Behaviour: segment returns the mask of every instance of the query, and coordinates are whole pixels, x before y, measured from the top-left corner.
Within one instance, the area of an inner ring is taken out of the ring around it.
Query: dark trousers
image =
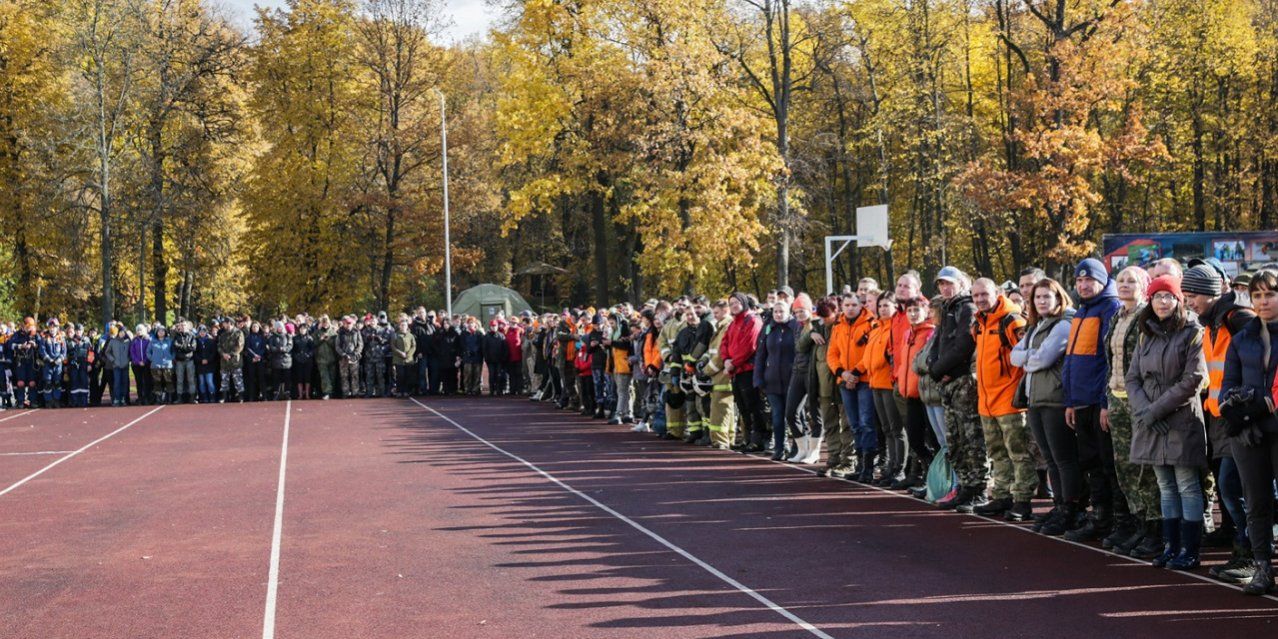
[[[1246,525],[1254,559],[1268,561],[1272,556],[1274,508],[1274,483],[1278,466],[1278,434],[1263,433],[1257,446],[1247,446],[1236,439],[1231,443],[1231,452],[1239,474],[1246,503]]]
[[[905,429],[908,446],[920,463],[919,473],[925,474],[934,456],[937,449],[935,437],[928,420],[926,407],[919,398],[906,398]],[[929,435],[932,439],[929,447]]]
[[[1127,502],[1120,489],[1115,468],[1112,439],[1109,433],[1100,428],[1099,418],[1100,406],[1089,406],[1075,409],[1075,430],[1080,467],[1087,481],[1093,507],[1125,516],[1128,512]]]
[[[145,365],[132,364],[131,366],[136,384],[139,403],[145,403],[151,401],[152,389],[152,380],[151,371],[149,367]],[[127,398],[127,386],[126,386],[125,394]]]
[[[1083,485],[1083,474],[1079,458],[1079,445],[1074,430],[1066,425],[1063,407],[1030,407],[1027,414],[1027,423],[1046,461],[1049,481],[1058,503],[1077,503],[1081,497]]]
[[[769,393],[768,398],[771,408],[770,412],[771,422],[771,428],[774,451],[783,451],[785,447],[786,421],[786,408],[787,398],[785,394],[779,394]]]
[[[741,431],[747,442],[763,445],[767,440],[769,428],[763,414],[762,399],[758,390],[753,385],[753,371],[747,371],[733,375],[732,381],[732,390],[738,413],[742,422]]]
[[[243,365],[243,378],[245,390],[245,397],[246,401],[256,401],[266,392],[266,374],[267,368],[263,362],[252,362],[246,360]]]
[[[785,394],[785,424],[791,436],[795,438],[806,435],[821,438],[823,429],[822,417],[815,397],[809,397],[808,380],[808,375],[794,374]],[[807,426],[807,433],[803,432],[800,416],[806,416]]]
[[[522,361],[518,362],[507,362],[505,365],[505,374],[508,381],[509,388],[509,392],[513,394],[519,394],[523,392],[523,373],[524,367]]]

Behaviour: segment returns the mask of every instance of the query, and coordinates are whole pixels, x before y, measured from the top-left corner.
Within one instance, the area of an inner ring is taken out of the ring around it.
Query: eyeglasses
[[[1178,301],[1177,300],[1176,296],[1171,293],[1161,292],[1156,294],[1152,297],[1152,301],[1166,303]]]

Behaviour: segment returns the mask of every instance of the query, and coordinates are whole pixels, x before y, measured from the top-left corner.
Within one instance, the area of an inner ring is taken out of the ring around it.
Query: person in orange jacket
[[[1023,369],[1012,365],[1010,359],[1011,352],[1022,336],[1026,323],[1019,307],[1004,296],[996,283],[988,278],[980,278],[973,283],[972,296],[978,311],[974,320],[976,375],[978,404],[986,450],[993,475],[992,500],[973,509],[976,514],[986,516],[1006,515],[1012,521],[1023,521],[1032,517],[1030,502],[1038,487],[1038,476],[1030,449],[1030,435],[1025,419],[1024,408],[1015,406],[1013,400],[1023,375]]]
[[[908,489],[924,486],[924,477],[928,470],[935,452],[928,447],[927,434],[930,427],[926,406],[922,399],[920,389],[920,376],[914,365],[936,328],[931,318],[930,302],[927,297],[918,295],[904,304],[904,311],[898,311],[897,316],[906,316],[909,326],[905,340],[893,354],[893,366],[896,390],[905,403],[904,423],[909,450],[914,453],[913,468],[908,468],[902,483],[892,486],[898,489]]]
[[[889,486],[896,482],[896,476],[905,466],[905,447],[903,421],[894,397],[893,372],[891,349],[894,335],[896,304],[889,293],[884,292],[867,301],[875,304],[878,312],[878,326],[870,332],[868,342],[856,374],[868,381],[873,398],[873,403],[879,426],[877,434],[884,457],[884,469],[882,475],[875,485]]]
[[[827,353],[827,365],[838,381],[843,406],[853,437],[853,446],[858,462],[856,481],[868,482],[873,479],[873,470],[878,450],[873,395],[867,380],[854,373],[864,356],[870,332],[879,325],[872,313],[862,305],[856,294],[842,295],[840,302],[841,314],[833,328]],[[851,465],[846,463],[844,467],[832,469],[829,474],[836,477],[849,477],[852,472]],[[851,460],[851,451],[842,451],[842,459]],[[830,441],[836,440],[832,435]]]

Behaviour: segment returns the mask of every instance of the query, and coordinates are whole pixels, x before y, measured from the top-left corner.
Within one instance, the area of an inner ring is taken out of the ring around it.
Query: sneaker
[[[622,423],[623,422],[619,419],[614,417],[606,422],[607,425],[621,425]]]
[[[855,468],[849,464],[842,464],[833,468],[828,471],[829,476],[841,479],[845,479],[856,474]]]
[[[1239,544],[1235,544],[1233,553],[1229,561],[1224,564],[1212,567],[1208,573],[1213,577],[1223,581],[1238,582],[1249,581],[1254,574],[1254,567],[1250,549]]]
[[[955,510],[960,504],[969,500],[971,496],[968,490],[963,488],[958,488],[950,498],[940,500],[936,504],[937,508],[943,510]]]

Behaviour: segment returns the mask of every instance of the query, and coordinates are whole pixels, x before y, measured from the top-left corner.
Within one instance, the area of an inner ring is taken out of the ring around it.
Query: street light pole
[[[444,92],[436,87],[435,91],[439,94],[441,110],[441,132],[442,154],[443,185],[444,227],[445,257],[445,278],[446,312],[450,319],[452,315],[451,270],[451,251],[450,228],[448,162],[447,141],[446,104]]]

